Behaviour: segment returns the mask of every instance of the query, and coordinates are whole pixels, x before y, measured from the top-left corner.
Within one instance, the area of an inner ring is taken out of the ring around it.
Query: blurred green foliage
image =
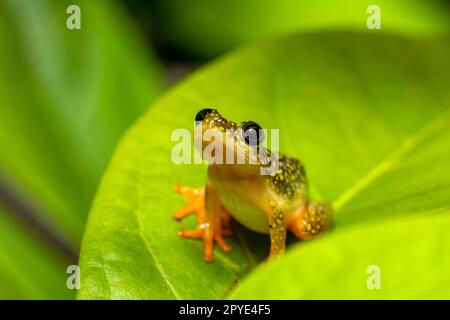
[[[148,105],[161,89],[162,79],[158,64],[139,38],[138,33],[120,6],[111,1],[63,1],[41,0],[37,1],[5,0],[0,3],[0,133],[0,171],[3,185],[22,202],[27,204],[35,219],[53,229],[67,245],[77,249],[81,240],[85,221],[98,181],[120,136],[129,125]],[[82,8],[82,30],[70,30],[66,29],[67,7],[75,3]],[[2,263],[14,265],[23,272],[33,273],[33,265],[21,266],[22,261],[10,250],[3,258]],[[17,281],[13,274],[9,274],[11,284]],[[64,264],[60,269],[61,274],[65,274]],[[7,244],[14,249],[15,241]],[[34,252],[36,246],[28,249]]]
[[[48,246],[37,236],[33,234],[24,226],[13,218],[11,213],[1,206],[0,209],[0,299],[69,299],[74,297],[74,292],[66,289],[66,268],[68,263],[58,253]]]
[[[381,29],[376,32],[400,33],[407,35],[426,35],[446,32],[450,29],[449,8],[445,1],[415,0],[353,0],[338,1],[320,0],[309,1],[289,0],[232,0],[222,1],[200,0],[155,0],[148,4],[148,14],[155,27],[155,34],[166,51],[177,56],[196,58],[206,58],[215,56],[244,43],[269,37],[298,32],[333,30],[355,30],[363,32],[372,32],[366,28],[366,21],[369,16],[366,12],[369,5],[376,4],[381,8]],[[133,3],[139,2],[128,0]]]

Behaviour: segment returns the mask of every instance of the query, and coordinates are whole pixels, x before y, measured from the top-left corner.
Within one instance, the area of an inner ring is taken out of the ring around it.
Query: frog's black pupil
[[[197,122],[200,122],[204,120],[209,113],[212,113],[216,111],[216,110],[206,108],[208,109],[203,109],[198,112],[195,118],[196,123]]]
[[[244,124],[242,128],[244,133],[244,137],[246,144],[250,145],[251,146],[257,146],[263,141],[264,137],[261,126],[253,121],[249,121]]]

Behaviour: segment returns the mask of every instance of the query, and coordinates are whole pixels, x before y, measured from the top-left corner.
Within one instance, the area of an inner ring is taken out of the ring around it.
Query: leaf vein
[[[450,123],[450,119],[448,110],[438,116],[415,134],[404,140],[400,147],[396,149],[392,152],[378,164],[373,167],[369,172],[344,192],[334,201],[333,205],[336,211],[341,208],[365,189],[372,183],[391,170],[402,161],[405,156],[417,148],[426,141],[448,127]]]
[[[136,186],[137,191],[138,195],[138,202],[137,209],[138,210],[134,211],[139,228],[139,236],[142,240],[150,256],[153,260],[157,269],[161,276],[163,280],[172,293],[176,299],[180,300],[182,298],[179,294],[175,289],[173,285],[169,280],[169,278],[166,273],[162,265],[157,258],[153,250],[147,240],[143,232],[142,224],[139,213],[140,212],[141,186],[140,188],[141,183],[140,179],[141,175],[138,173],[139,180]]]

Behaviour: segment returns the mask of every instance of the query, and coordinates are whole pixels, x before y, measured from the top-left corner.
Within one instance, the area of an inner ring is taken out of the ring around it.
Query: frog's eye
[[[217,110],[213,109],[209,109],[207,108],[199,111],[196,115],[195,120],[196,122],[200,122],[204,120],[208,114],[213,113],[217,113]]]
[[[264,139],[264,134],[260,125],[255,122],[251,121],[250,121],[243,123],[242,127],[243,133],[243,137],[246,143],[247,144],[251,146],[257,146],[261,144]]]

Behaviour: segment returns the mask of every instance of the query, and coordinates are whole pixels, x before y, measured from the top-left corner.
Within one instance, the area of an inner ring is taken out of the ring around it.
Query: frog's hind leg
[[[204,248],[203,252],[204,260],[209,262],[213,260],[213,254],[214,242],[225,252],[231,251],[231,246],[228,245],[222,237],[232,235],[231,226],[231,215],[224,209],[219,200],[215,189],[208,185],[207,189],[202,188],[198,189],[183,187],[179,186],[175,186],[175,191],[181,194],[186,198],[187,202],[185,207],[174,212],[173,215],[176,219],[181,219],[193,213],[197,212],[197,224],[195,230],[180,230],[179,235],[184,238],[201,239],[204,244]]]
[[[333,211],[330,205],[325,203],[312,203],[306,205],[298,210],[293,216],[289,222],[288,229],[296,235],[299,239],[306,240],[311,239],[323,233],[329,229],[332,221]]]

